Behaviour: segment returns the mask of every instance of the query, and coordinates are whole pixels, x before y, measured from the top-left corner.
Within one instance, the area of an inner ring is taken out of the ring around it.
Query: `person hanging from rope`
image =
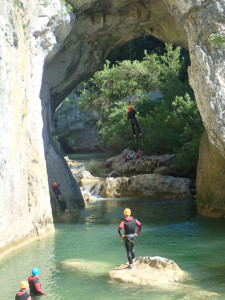
[[[60,190],[59,191],[59,187],[61,183],[60,181],[58,184],[55,182],[53,182],[52,185],[52,189],[54,193],[55,194],[58,201],[63,212],[67,213],[70,210],[66,208],[66,204],[67,206],[66,202],[63,197]]]
[[[135,241],[135,237],[140,233],[141,229],[141,224],[138,220],[133,218],[131,215],[131,210],[127,207],[124,211],[124,216],[125,216],[124,220],[120,223],[118,230],[119,235],[122,237],[125,243],[125,247],[127,252],[127,256],[129,263],[128,268],[132,269],[135,264],[135,250],[134,245]],[[135,229],[137,225],[138,229],[136,234]],[[122,232],[123,227],[124,229],[124,235]]]
[[[136,115],[136,111],[129,105],[128,104],[127,109],[128,109],[127,118],[130,122],[132,127],[133,135],[134,139],[136,139],[137,135],[136,137],[135,125],[136,127],[140,138],[142,138],[142,133],[138,122],[135,116]]]

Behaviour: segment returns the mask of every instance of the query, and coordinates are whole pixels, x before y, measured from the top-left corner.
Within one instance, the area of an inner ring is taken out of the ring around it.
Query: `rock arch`
[[[194,90],[196,99],[206,130],[201,146],[198,174],[198,208],[205,215],[225,216],[225,205],[224,200],[225,188],[223,184],[225,177],[225,102],[224,98],[225,84],[225,49],[215,44],[210,38],[213,32],[225,36],[224,14],[225,4],[223,0],[214,1],[208,0],[112,0],[68,0],[75,8],[75,12],[69,16],[59,0],[46,1],[34,0],[20,0],[18,1],[3,1],[0,26],[0,93],[1,97],[0,108],[1,117],[0,122],[1,137],[0,144],[0,192],[1,196],[0,207],[1,214],[0,227],[0,250],[30,235],[36,236],[53,229],[52,216],[49,198],[50,189],[47,182],[62,179],[65,184],[63,192],[75,208],[83,205],[83,199],[66,163],[59,154],[58,146],[51,136],[51,122],[55,109],[80,81],[88,77],[101,66],[109,51],[115,47],[123,44],[134,38],[146,35],[152,35],[160,39],[189,49],[191,61],[189,72],[190,82]]]
[[[224,91],[224,66],[224,49],[218,47],[209,39],[212,33],[224,34],[223,15],[224,3],[217,1],[213,2],[209,1],[178,1],[154,0],[136,1],[125,0],[121,1],[83,1],[77,9],[75,23],[64,44],[50,62],[46,64],[43,80],[49,88],[51,105],[54,109],[62,100],[79,82],[93,74],[103,63],[110,50],[135,38],[147,35],[152,35],[166,42],[172,43],[189,49],[191,61],[189,69],[189,80],[194,90],[197,102],[208,136],[208,142],[218,155],[224,157],[218,161],[224,160],[225,156],[225,121],[224,112],[225,108]],[[205,214],[213,214],[215,208],[216,215],[224,213],[223,196],[223,188],[219,185],[219,191],[214,192],[215,186],[205,185],[201,175],[207,171],[207,178],[214,176],[210,169],[205,167],[206,163],[202,162],[198,169],[199,210]],[[217,173],[219,171],[220,176],[216,176],[220,181],[224,180],[224,172],[216,166]],[[76,7],[77,0],[70,0],[71,4]],[[216,164],[215,158],[212,164]]]

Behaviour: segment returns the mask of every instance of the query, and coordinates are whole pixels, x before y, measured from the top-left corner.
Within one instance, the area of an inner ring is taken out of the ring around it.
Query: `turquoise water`
[[[212,220],[198,216],[194,200],[174,201],[176,200],[165,201],[149,199],[136,200],[125,199],[123,200],[100,200],[81,211],[81,217],[72,223],[59,223],[55,225],[56,231],[55,235],[34,243],[9,256],[0,262],[0,288],[1,294],[0,299],[8,300],[14,298],[19,286],[19,282],[29,276],[33,267],[38,266],[41,272],[39,277],[44,291],[50,295],[44,298],[57,300],[68,299],[85,299],[89,300],[118,299],[189,300],[201,299],[220,300],[225,299],[225,220]],[[185,283],[170,290],[149,287],[129,286],[123,284],[108,282],[107,275],[109,270],[126,261],[126,255],[124,246],[121,242],[117,231],[124,207],[131,207],[134,216],[142,223],[142,231],[136,242],[136,256],[161,256],[174,260],[181,269],[189,273],[189,278]],[[86,261],[94,261],[106,263],[102,268],[90,269],[89,272],[65,269],[61,263],[66,260],[72,260],[79,259]],[[204,295],[203,291],[209,293]]]

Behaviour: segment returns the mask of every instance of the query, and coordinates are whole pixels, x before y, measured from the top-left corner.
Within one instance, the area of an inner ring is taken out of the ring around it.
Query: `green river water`
[[[38,266],[40,270],[40,280],[43,290],[50,295],[41,297],[42,299],[57,300],[83,299],[88,300],[118,299],[187,300],[205,299],[214,300],[225,300],[225,220],[214,220],[202,217],[197,214],[195,202],[189,199],[180,201],[170,200],[165,201],[158,199],[101,199],[82,210],[79,218],[73,222],[55,224],[56,234],[23,248],[0,261],[0,299],[5,300],[14,299],[21,280],[26,280],[34,266]],[[107,273],[116,266],[126,261],[126,253],[117,231],[125,207],[131,207],[134,216],[142,223],[142,231],[136,242],[136,256],[161,256],[175,261],[182,270],[188,272],[189,278],[184,284],[175,286],[169,290],[154,287],[132,286],[110,282],[107,278]],[[72,259],[80,259],[86,261],[94,261],[106,263],[102,268],[93,269],[88,272],[77,271],[63,268],[61,262]]]

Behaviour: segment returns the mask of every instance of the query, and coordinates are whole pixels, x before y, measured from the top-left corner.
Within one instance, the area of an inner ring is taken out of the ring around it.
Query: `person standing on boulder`
[[[129,262],[128,268],[132,268],[135,264],[135,249],[134,245],[135,241],[135,237],[140,233],[141,229],[141,224],[138,220],[133,218],[131,215],[131,210],[127,207],[124,211],[124,215],[125,217],[123,221],[122,220],[119,226],[118,231],[120,235],[124,240],[127,253],[127,257]],[[136,233],[135,232],[136,227],[137,225],[138,229]],[[124,229],[124,235],[122,232],[123,227]]]
[[[136,135],[135,126],[137,127],[137,130],[139,134],[139,137],[142,138],[142,135],[140,127],[138,122],[135,116],[136,115],[136,111],[129,105],[130,106],[127,106],[128,111],[127,116],[127,118],[130,122],[132,127],[133,135],[134,139],[136,139]]]

